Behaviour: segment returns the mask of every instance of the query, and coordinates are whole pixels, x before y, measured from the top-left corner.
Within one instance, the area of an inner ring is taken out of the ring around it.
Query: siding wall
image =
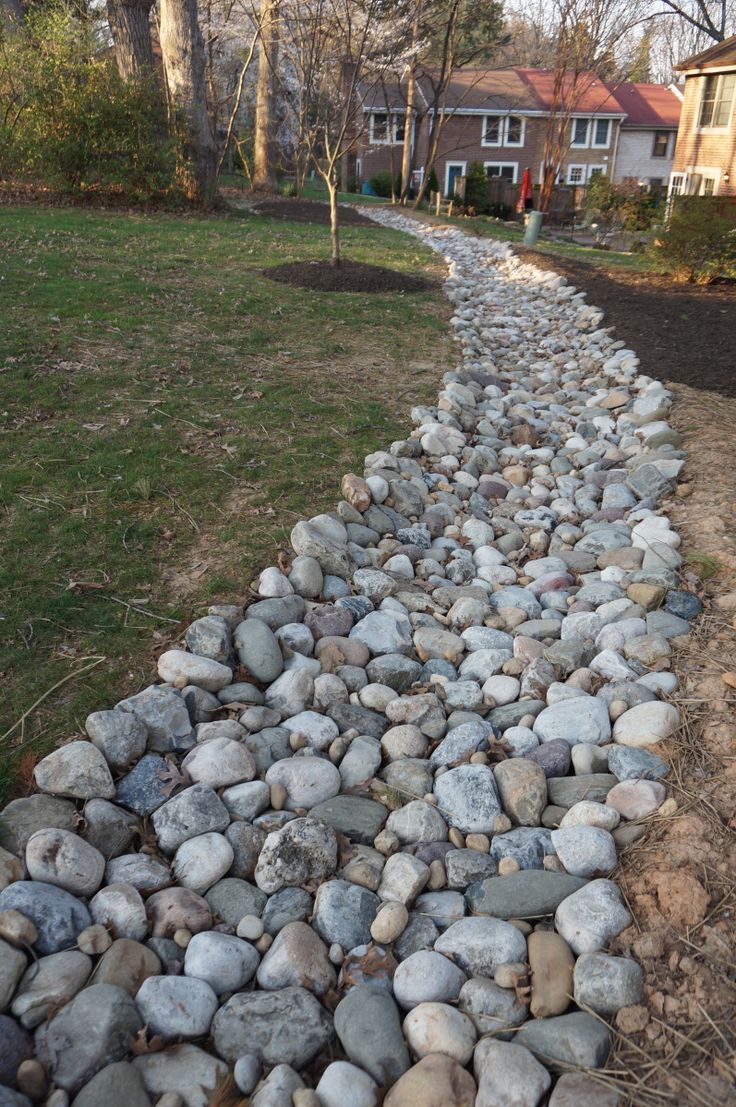
[[[672,169],[676,132],[672,131],[668,142],[667,156],[658,158],[652,157],[655,134],[655,130],[628,130],[624,124],[620,135],[615,167],[615,181],[621,181],[632,178],[643,183],[647,182],[652,178],[660,178],[666,187]]]
[[[704,168],[721,170],[717,191],[719,195],[736,195],[736,107],[732,113],[729,132],[710,133],[706,130],[697,130],[697,123],[704,76],[693,76],[686,79],[684,100],[677,138],[673,167],[673,172],[699,172]],[[725,172],[730,175],[729,183],[722,180]]]
[[[458,113],[445,124],[435,167],[440,187],[444,192],[447,163],[465,163],[466,168],[474,161],[497,164],[510,163],[516,165],[516,181],[520,182],[525,167],[531,167],[534,182],[538,184],[545,139],[546,119],[542,117],[527,117],[523,146],[486,146],[482,144],[483,115],[463,115]],[[611,120],[609,147],[605,148],[569,148],[563,160],[563,181],[567,181],[567,167],[572,164],[588,167],[593,166],[607,167],[613,157],[619,120]],[[391,154],[389,145],[373,145],[369,144],[368,115],[358,152],[361,163],[361,181],[367,180],[376,173],[389,170]],[[428,135],[426,120],[417,128],[415,165],[421,165],[426,155]],[[401,170],[402,144],[398,143],[393,146],[395,173]]]

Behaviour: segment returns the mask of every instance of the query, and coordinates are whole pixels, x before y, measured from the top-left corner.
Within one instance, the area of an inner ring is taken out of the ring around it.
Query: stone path
[[[0,1105],[204,1107],[228,1070],[255,1107],[374,1107],[383,1088],[390,1107],[614,1107],[618,1096],[583,1072],[559,1073],[559,1066],[593,1070],[605,1065],[611,1040],[607,1019],[641,999],[642,975],[637,963],[606,951],[631,918],[613,878],[619,849],[640,836],[666,800],[666,762],[648,748],[676,731],[679,712],[664,699],[677,685],[669,667],[671,639],[686,633],[701,604],[678,587],[679,541],[656,502],[670,491],[684,462],[666,419],[671,397],[661,385],[637,373],[637,357],[603,329],[601,315],[559,277],[518,261],[505,245],[425,226],[374,208],[370,217],[420,237],[447,257],[460,365],[444,375],[437,406],[413,409],[410,437],[366,458],[364,475],[347,475],[336,512],[296,524],[290,569],[266,568],[251,606],[215,606],[158,660],[159,683],[86,720],[87,740],[65,744],[36,766],[36,794],[9,803],[0,821]]]

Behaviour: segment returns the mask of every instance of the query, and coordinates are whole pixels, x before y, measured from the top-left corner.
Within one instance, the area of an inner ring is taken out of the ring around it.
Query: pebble
[[[446,957],[440,953],[429,950],[420,950],[403,960],[397,968],[393,977],[393,988],[396,1001],[407,1010],[426,1002],[447,1003],[455,1001],[467,979],[465,973]]]
[[[633,1006],[642,1002],[643,988],[643,973],[641,967],[631,959],[599,953],[582,954],[575,963],[574,978],[574,998],[578,1006],[589,1008],[601,1015],[614,1015],[623,1007]]]
[[[437,1053],[424,1056],[404,1074],[398,1080],[389,1091],[384,1101],[385,1107],[436,1107],[475,1107],[477,1087],[469,1073],[456,1061],[447,1054]]]
[[[374,984],[361,984],[351,989],[336,1008],[334,1016],[334,1029],[350,1061],[365,1071],[380,1085],[391,1085],[410,1068],[410,1059],[402,1033],[399,1011],[390,994],[384,989]]]
[[[260,960],[253,946],[237,937],[212,931],[193,935],[187,946],[184,961],[184,975],[205,981],[216,994],[239,991],[252,979]]]
[[[621,894],[616,884],[607,879],[595,879],[560,902],[555,914],[555,925],[557,930],[577,954],[596,952],[603,949],[610,940],[631,924],[631,916],[622,901]]]
[[[477,1037],[475,1026],[470,1018],[448,1004],[433,1002],[423,1002],[413,1008],[405,1018],[403,1024],[403,1031],[409,1047],[414,1055],[421,1058],[430,1054],[441,1053],[449,1055],[460,1064],[465,1065],[472,1056]]]
[[[343,1061],[333,1061],[324,1071],[316,1087],[316,1096],[320,1107],[375,1107],[378,1102],[378,1085],[366,1072],[351,1063]]]
[[[549,1072],[524,1045],[484,1038],[474,1053],[474,1069],[478,1085],[478,1093],[475,1103],[477,1107],[537,1107],[551,1083]]]

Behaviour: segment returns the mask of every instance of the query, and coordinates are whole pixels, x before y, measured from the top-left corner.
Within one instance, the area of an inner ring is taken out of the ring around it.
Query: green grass
[[[237,602],[298,517],[335,504],[341,473],[361,466],[363,455],[407,431],[409,405],[433,395],[437,378],[452,361],[445,335],[449,310],[439,289],[416,296],[318,293],[269,281],[260,270],[281,262],[329,257],[328,229],[241,214],[217,218],[4,207],[0,216],[0,597],[0,671],[2,675],[4,771],[80,730],[87,712],[107,706],[154,678],[156,653],[213,601]],[[345,256],[402,270],[439,264],[428,249],[383,228],[348,227],[342,232]],[[21,726],[14,724],[43,696]]]

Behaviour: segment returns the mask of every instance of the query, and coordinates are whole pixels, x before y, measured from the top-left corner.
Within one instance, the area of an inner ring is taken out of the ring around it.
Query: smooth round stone
[[[201,834],[213,831],[217,832],[226,829],[230,821],[229,813],[213,789],[203,784],[195,784],[180,793],[153,813],[151,820],[159,841],[159,847],[164,853],[173,854],[186,841]]]
[[[409,912],[403,903],[390,902],[384,904],[379,910],[371,926],[371,936],[374,941],[380,944],[389,944],[397,940],[406,927],[409,919]]]
[[[264,622],[257,618],[250,617],[239,623],[235,630],[233,640],[240,663],[256,682],[264,684],[272,683],[281,673],[283,668],[283,658],[281,649],[272,629]]]
[[[58,1004],[67,1002],[84,987],[92,970],[92,961],[90,957],[76,950],[68,950],[42,957],[28,967],[19,983],[11,1009],[14,1016],[28,1029],[32,1029],[48,1018]]]
[[[386,822],[386,828],[397,836],[401,844],[417,844],[447,841],[447,824],[438,808],[422,800],[413,800],[392,812]]]
[[[329,960],[327,948],[312,928],[304,922],[297,921],[289,923],[281,929],[265,955],[258,969],[257,982],[263,990],[274,991],[291,986],[299,985],[318,995],[322,995],[335,988],[336,980],[335,970]]]
[[[317,757],[294,757],[275,762],[266,772],[265,780],[268,785],[280,784],[286,789],[287,797],[286,805],[289,810],[309,809],[337,795],[340,791],[341,781],[339,770],[331,761]]]
[[[112,769],[119,771],[127,769],[130,764],[138,760],[145,753],[147,741],[147,729],[135,715],[127,712],[109,710],[90,713],[85,722],[85,729],[91,741],[101,752]]]
[[[613,729],[613,741],[621,745],[635,748],[649,746],[670,737],[680,725],[679,712],[673,705],[659,701],[651,701],[633,706],[615,721]]]
[[[399,725],[391,728],[384,733],[381,739],[381,745],[385,756],[388,761],[396,761],[405,758],[420,758],[425,755],[428,747],[428,739],[416,725]]]
[[[609,792],[606,798],[606,805],[618,812],[621,817],[630,820],[645,818],[653,814],[664,801],[666,796],[666,790],[663,784],[650,780],[640,779],[622,781],[614,786]]]
[[[467,979],[465,973],[451,961],[440,953],[429,950],[421,950],[411,955],[401,962],[394,973],[393,988],[396,1000],[404,1009],[410,1009],[427,1002],[449,1003],[455,1001]]]
[[[133,813],[124,810],[106,800],[89,800],[85,806],[84,817],[85,824],[81,835],[86,841],[100,851],[106,860],[118,856],[128,849],[136,836],[138,828],[138,822]]]
[[[577,696],[572,699],[566,699],[546,708],[536,717],[533,729],[543,744],[554,739],[565,739],[571,746],[579,742],[589,742],[595,744],[601,744],[609,741],[611,734],[610,720],[605,704],[596,697],[584,696]]]
[[[225,789],[221,795],[222,801],[230,813],[248,821],[254,819],[269,807],[270,801],[270,788],[264,781],[255,780],[241,783]]]
[[[560,828],[565,828],[577,826],[585,826],[598,827],[611,832],[619,823],[620,817],[616,811],[604,804],[586,800],[582,800],[575,804],[564,813],[559,824]]]
[[[236,928],[243,916],[253,914],[260,915],[264,909],[267,899],[265,893],[245,880],[232,877],[226,877],[215,884],[206,892],[205,899],[214,916],[229,927]]]
[[[64,889],[41,881],[19,881],[9,885],[0,894],[0,911],[15,909],[32,921],[36,928],[38,936],[35,943],[35,948],[38,954],[51,954],[68,948],[74,945],[79,934],[93,922],[86,906]]]
[[[315,898],[313,924],[315,932],[329,944],[337,943],[344,949],[351,949],[356,946],[370,943],[371,938],[370,929],[380,905],[379,897],[367,889],[343,880],[329,880],[320,885]]]
[[[384,1107],[459,1107],[473,1107],[476,1101],[476,1085],[469,1073],[454,1059],[444,1054],[429,1054],[418,1062],[393,1085],[384,1101]]]
[[[232,669],[218,661],[181,650],[174,649],[165,652],[158,658],[157,671],[162,681],[180,688],[190,685],[215,693],[232,682]]]
[[[108,950],[104,953],[96,967],[94,979],[96,983],[104,983],[122,988],[132,996],[136,994],[140,986],[149,976],[160,975],[162,971],[161,960],[153,949],[129,939],[122,938],[114,941]]]
[[[285,575],[277,567],[271,566],[263,570],[259,575],[257,588],[259,595],[265,598],[275,598],[293,594],[295,590],[293,586]]]
[[[105,872],[105,880],[108,885],[115,884],[130,884],[141,893],[150,893],[161,889],[172,881],[169,867],[146,854],[127,854],[111,859],[107,864]]]
[[[259,962],[259,956],[253,946],[237,937],[211,931],[197,934],[193,936],[187,947],[184,960],[184,972],[186,976],[205,981],[216,994],[239,991],[252,979]]]
[[[101,884],[105,869],[105,860],[101,853],[77,835],[65,830],[51,829],[38,831],[29,839],[25,854],[26,866],[30,877],[35,881],[41,881],[58,886],[73,894],[86,897],[94,894]]]
[[[578,775],[602,772],[606,772],[608,768],[608,751],[610,747],[599,747],[592,745],[579,743],[571,749],[570,753],[574,772]]]
[[[148,922],[144,902],[138,890],[131,885],[122,883],[105,885],[88,904],[93,921],[108,928],[114,938],[129,938],[139,942],[144,939],[148,931]]]
[[[54,751],[37,764],[34,770],[34,778],[39,789],[54,795],[84,800],[95,798],[112,799],[116,792],[108,765],[102,753],[90,742],[77,741],[65,745]]]
[[[201,979],[185,976],[153,976],[144,981],[136,996],[136,1005],[152,1033],[161,1034],[165,1039],[184,1038],[196,1038],[207,1034],[218,1006],[217,996],[208,983]]]
[[[176,930],[185,929],[195,933],[212,928],[212,914],[208,904],[202,897],[188,889],[177,887],[163,889],[153,894],[146,900],[146,912],[151,924],[152,937],[172,938]]]
[[[513,726],[503,732],[503,740],[505,745],[509,750],[509,757],[525,757],[539,748],[539,740],[535,733],[529,727]],[[548,743],[545,749],[553,744]]]
[[[174,876],[181,886],[201,895],[228,872],[233,862],[234,856],[233,847],[223,835],[215,833],[207,833],[188,840],[181,845],[174,856],[173,865]]]
[[[491,1033],[506,1039],[511,1037],[514,1029],[527,1018],[528,1008],[518,997],[514,988],[503,988],[490,980],[480,977],[473,977],[464,984],[460,992],[459,1001],[459,1008],[472,1019],[480,1036]]]
[[[492,702],[493,706],[502,706],[513,702],[518,699],[521,686],[519,680],[513,677],[502,675],[490,676],[484,683],[482,690],[484,699],[486,703]]]
[[[261,1075],[261,1064],[259,1058],[252,1054],[245,1054],[236,1061],[233,1070],[233,1077],[239,1091],[247,1096],[251,1094],[257,1085]]]
[[[524,757],[542,767],[545,777],[564,777],[569,771],[571,760],[571,749],[569,743],[563,739],[554,739],[529,751]]]
[[[412,1009],[403,1021],[403,1031],[412,1053],[420,1059],[430,1054],[441,1053],[449,1055],[460,1064],[467,1064],[473,1053],[477,1037],[476,1029],[471,1019],[455,1008],[443,1003],[422,1003]]]
[[[551,831],[553,846],[566,871],[572,875],[589,878],[598,875],[606,875],[615,867],[617,860],[615,841],[607,830],[588,825],[577,825]]]
[[[526,962],[527,950],[525,938],[517,928],[510,923],[494,918],[475,916],[461,919],[449,926],[435,942],[435,950],[453,958],[456,964],[469,974],[491,977],[499,965],[511,962]]]
[[[134,1059],[133,1065],[141,1073],[147,1091],[158,1107],[163,1107],[166,1095],[173,1095],[182,1098],[173,1101],[166,1107],[180,1107],[181,1102],[187,1107],[207,1107],[210,1094],[206,1089],[212,1089],[227,1076],[227,1066],[211,1054],[189,1043],[166,1048],[159,1052],[140,1055]]]
[[[306,599],[317,599],[322,591],[323,575],[319,562],[313,557],[302,555],[295,557],[291,565],[288,578],[295,592]]]
[[[378,1101],[378,1085],[366,1072],[351,1063],[343,1061],[333,1061],[324,1071],[316,1088],[316,1095],[321,1107],[375,1107]]]
[[[207,785],[213,788],[225,787],[252,780],[256,773],[256,767],[252,754],[243,744],[226,737],[213,737],[199,744],[187,754],[182,763],[182,770],[188,773],[193,782]]]

